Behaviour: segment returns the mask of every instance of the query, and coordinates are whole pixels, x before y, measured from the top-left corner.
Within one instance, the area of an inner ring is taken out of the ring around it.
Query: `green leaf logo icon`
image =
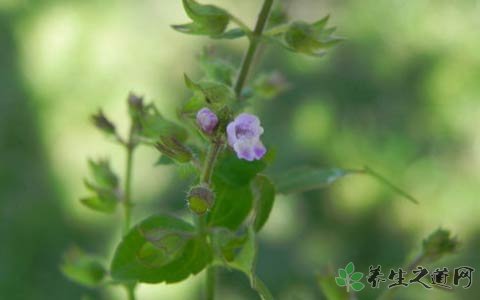
[[[355,272],[355,268],[353,262],[349,262],[344,269],[340,268],[338,271],[338,277],[335,277],[335,281],[338,286],[347,288],[347,292],[353,291],[358,292],[364,289],[365,285],[359,281],[363,278],[364,274],[360,272]]]

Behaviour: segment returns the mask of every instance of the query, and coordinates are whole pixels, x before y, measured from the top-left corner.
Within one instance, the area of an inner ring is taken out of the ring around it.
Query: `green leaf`
[[[226,183],[233,186],[241,186],[249,184],[252,179],[260,172],[264,170],[267,166],[273,155],[273,151],[269,150],[264,158],[251,162],[239,159],[234,152],[230,148],[220,156],[215,169],[215,174],[220,178]]]
[[[174,138],[181,142],[185,141],[187,137],[187,131],[181,126],[175,123],[164,118],[157,110],[154,106],[150,106],[148,110],[142,115],[140,120],[141,128],[140,135],[147,138],[157,141],[156,140],[162,137],[165,138]]]
[[[217,36],[213,36],[214,38],[219,39],[229,39],[231,40],[239,38],[246,36],[246,32],[243,29],[239,28],[234,28],[227,31],[222,34]]]
[[[220,179],[214,177],[214,181],[215,203],[210,213],[208,214],[207,218],[209,226],[215,226],[224,227],[235,230],[240,226],[247,217],[252,209],[253,197],[251,189],[249,185],[239,186],[230,186]]]
[[[173,25],[172,27],[176,30],[187,34],[206,35],[213,37],[221,36],[225,31],[230,21],[230,15],[225,10],[213,5],[203,5],[193,0],[183,0],[183,6],[188,16],[192,19],[193,23],[182,25]]]
[[[226,264],[234,260],[238,252],[244,245],[247,240],[247,235],[243,234],[239,234],[226,228],[219,227],[217,228],[213,228],[211,237],[212,241],[212,245],[215,251],[215,258],[218,261],[216,262]]]
[[[291,23],[288,27],[281,26],[271,29],[270,38],[278,42],[288,50],[313,56],[323,56],[328,49],[342,41],[344,39],[333,35],[335,28],[327,28],[328,16],[320,20],[312,23],[308,23],[303,21],[296,21]]]
[[[298,168],[284,173],[273,179],[278,193],[285,194],[300,192],[315,189],[324,188],[330,185],[339,179],[347,175],[357,173],[357,172],[338,168],[326,169]]]
[[[269,100],[274,98],[278,96],[286,90],[287,90],[289,86],[286,80],[281,73],[277,72],[271,72],[271,73],[259,75],[255,80],[252,85],[253,93],[256,98]]]
[[[255,209],[255,218],[253,226],[256,232],[260,231],[268,219],[274,203],[275,197],[275,188],[269,178],[264,175],[257,175],[255,179],[252,182],[252,188],[254,197]]]
[[[346,286],[346,282],[344,278],[338,277],[337,278],[336,276],[335,281],[338,286]]]
[[[363,283],[359,282],[353,282],[351,285],[351,287],[353,290],[358,292],[364,289],[365,287],[365,285]]]
[[[109,214],[114,212],[118,203],[118,200],[112,196],[111,196],[107,194],[98,194],[96,195],[80,199],[81,203],[87,207],[93,210],[100,212]]]
[[[257,248],[254,229],[249,226],[247,234],[247,239],[244,244],[244,245],[237,255],[233,261],[228,264],[229,266],[242,272],[250,279],[251,287],[256,290],[260,297],[264,300],[272,300],[274,299],[271,293],[266,286],[255,274]]]
[[[100,285],[104,279],[106,275],[106,271],[102,264],[95,258],[84,253],[80,250],[76,248],[73,248],[66,253],[65,260],[61,266],[61,270],[64,275],[71,280],[79,284],[89,287],[94,287]]]
[[[113,189],[117,187],[119,183],[118,178],[115,173],[111,169],[109,160],[105,159],[100,159],[96,161],[89,159],[88,164],[96,186],[106,189]]]
[[[227,85],[221,82],[216,81],[212,80],[203,80],[196,82],[192,80],[185,74],[185,80],[186,86],[194,92],[199,98],[199,95],[203,96],[203,100],[205,101],[205,104],[218,105],[227,103],[235,101],[235,95],[232,89]]]
[[[167,156],[162,154],[155,164],[155,166],[164,165],[171,165],[175,164],[175,161]]]
[[[195,228],[181,219],[166,215],[155,215],[144,220],[130,230],[116,249],[111,268],[112,277],[117,280],[124,281],[136,281],[150,283],[156,283],[163,282],[170,283],[182,281],[192,274],[197,274],[212,260],[212,252],[204,237],[195,235]]]
[[[224,84],[228,86],[232,86],[233,81],[236,71],[235,67],[229,62],[223,59],[216,57],[214,51],[210,48],[205,48],[201,55],[199,56],[199,60],[202,70],[205,74],[205,77],[210,80],[219,82]],[[191,81],[190,79],[187,80]]]
[[[345,270],[349,276],[350,275],[354,272],[354,266],[353,262],[349,262],[346,267]]]
[[[356,272],[352,274],[350,278],[350,279],[354,281],[358,281],[362,279],[364,275],[364,274],[360,272]]]

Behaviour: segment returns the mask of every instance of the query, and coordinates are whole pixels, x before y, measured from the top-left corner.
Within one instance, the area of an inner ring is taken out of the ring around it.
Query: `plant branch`
[[[253,33],[250,37],[249,42],[250,42],[249,47],[244,57],[240,71],[235,85],[234,90],[237,96],[240,96],[249,73],[250,68],[258,47],[260,43],[261,37],[269,16],[273,4],[273,0],[265,0],[260,13]]]
[[[125,219],[124,222],[124,233],[126,234],[130,228],[131,222],[131,210],[132,206],[131,199],[131,180],[132,176],[133,154],[135,146],[133,142],[134,125],[132,125],[130,129],[128,140],[125,145],[127,154],[126,159],[125,184],[124,189],[124,200],[123,198],[124,214]]]
[[[254,31],[249,37],[250,45],[244,57],[234,88],[235,94],[239,97],[244,87],[250,69],[258,47],[273,4],[273,0],[265,0],[258,18]],[[217,158],[224,145],[224,140],[220,137],[213,140],[203,168],[200,180],[203,183],[210,185],[212,175]],[[215,300],[216,272],[213,266],[208,266],[206,272],[206,300]],[[200,234],[206,234],[206,215],[198,217],[198,227]],[[243,22],[239,24],[243,27]]]
[[[123,203],[124,209],[124,229],[123,231],[126,236],[130,228],[131,224],[132,205],[131,196],[131,188],[133,159],[133,155],[136,145],[133,139],[135,128],[134,124],[132,123],[129,131],[128,140],[124,143],[126,150],[126,168],[125,172],[124,195]],[[135,285],[125,285],[126,291],[127,289],[128,300],[135,300]]]

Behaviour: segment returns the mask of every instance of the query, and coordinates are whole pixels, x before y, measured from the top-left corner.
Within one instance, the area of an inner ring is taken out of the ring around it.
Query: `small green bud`
[[[432,261],[440,259],[443,255],[454,253],[458,248],[459,243],[456,237],[451,237],[450,231],[440,228],[434,232],[427,237],[423,242],[423,252],[426,258]]]
[[[98,129],[107,134],[109,134],[114,135],[116,131],[114,124],[106,117],[101,109],[98,112],[90,117],[93,123]]]
[[[208,210],[212,208],[214,203],[214,194],[212,190],[206,185],[203,184],[198,186],[193,187],[189,192],[187,197],[189,208],[195,213],[199,215],[205,214]]]

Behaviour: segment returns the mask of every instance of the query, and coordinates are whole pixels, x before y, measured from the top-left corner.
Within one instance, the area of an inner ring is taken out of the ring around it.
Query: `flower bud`
[[[128,98],[128,103],[129,113],[132,119],[136,121],[138,121],[143,114],[145,110],[145,107],[143,101],[143,97],[136,95],[133,93],[129,93]]]
[[[208,210],[212,208],[214,203],[214,194],[212,190],[208,186],[204,185],[200,185],[192,188],[189,192],[187,198],[188,203],[190,210],[199,215],[205,214]]]
[[[102,110],[99,110],[97,114],[91,116],[91,119],[95,126],[100,130],[107,134],[115,134],[116,130],[114,124],[109,120],[107,118],[104,114]]]
[[[202,130],[204,132],[208,134],[212,134],[216,127],[218,123],[218,118],[214,112],[207,108],[201,108],[203,109],[199,110],[196,116],[196,120],[198,125]]]

